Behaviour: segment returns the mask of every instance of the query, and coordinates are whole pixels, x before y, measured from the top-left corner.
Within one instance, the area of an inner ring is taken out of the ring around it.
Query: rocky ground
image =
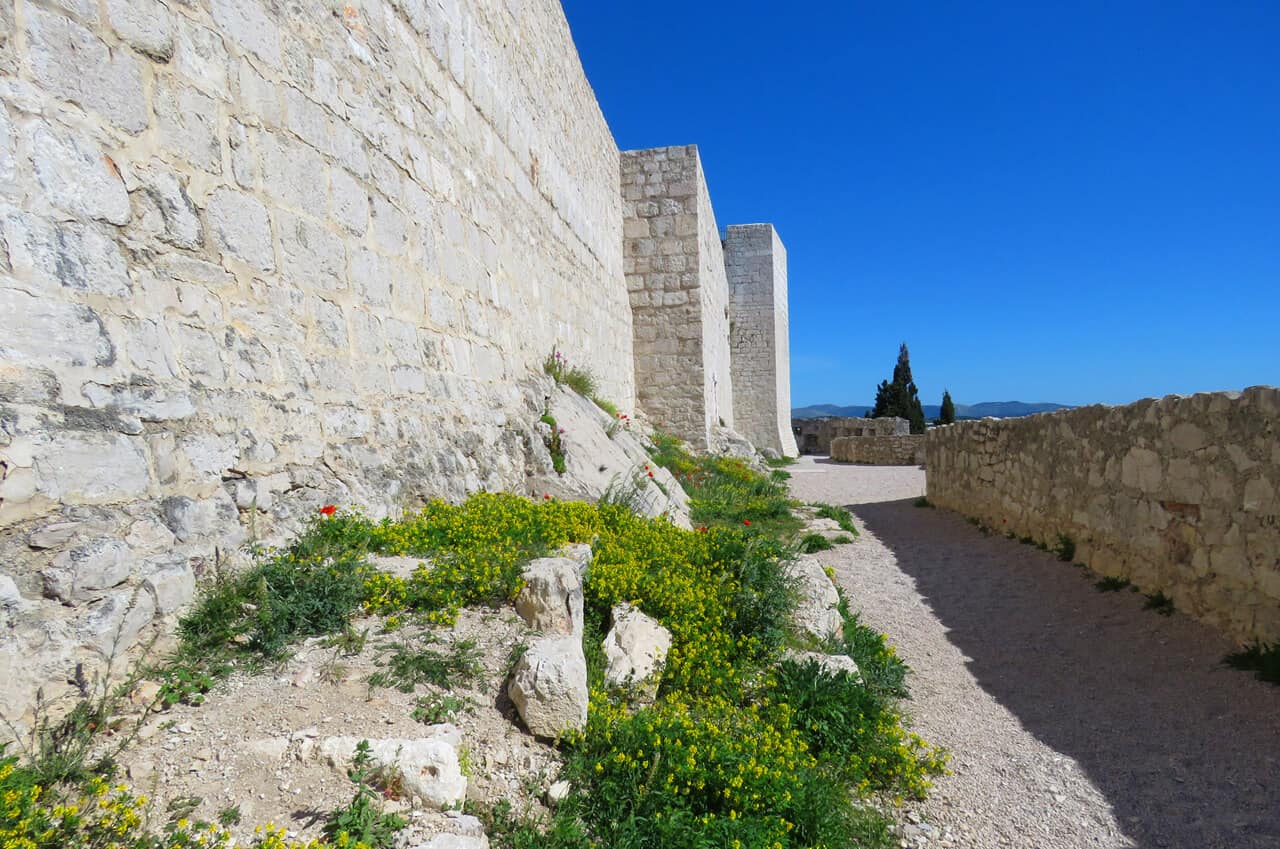
[[[514,651],[534,636],[510,607],[464,609],[454,627],[425,630],[411,625],[386,634],[380,617],[357,621],[354,633],[366,634],[363,649],[353,655],[323,639],[309,640],[281,667],[256,675],[236,674],[210,692],[202,706],[179,706],[151,716],[142,727],[140,738],[120,759],[136,789],[158,800],[157,810],[215,822],[227,810],[237,808],[241,824],[231,828],[247,837],[255,825],[272,822],[304,837],[317,836],[329,811],[350,801],[353,790],[342,763],[330,764],[323,755],[333,738],[420,739],[439,734],[454,741],[468,779],[467,798],[491,803],[507,798],[517,810],[541,806],[559,768],[557,751],[523,732],[503,688]],[[450,728],[431,727],[411,716],[417,699],[441,691],[422,684],[410,695],[391,687],[373,687],[367,682],[394,643],[417,640],[429,632],[442,651],[458,641],[473,640],[479,651],[479,675],[452,692],[467,703]],[[412,809],[407,800],[389,799],[390,810],[401,810],[415,825],[407,840],[438,830],[458,832],[459,818]]]
[[[1137,847],[1167,849],[1276,849],[1280,842],[1280,690],[1220,663],[1233,647],[1216,632],[1180,614],[1164,617],[1143,608],[1143,596],[1128,592],[1099,593],[1090,575],[1018,541],[984,534],[955,513],[913,506],[924,491],[924,471],[914,467],[845,466],[807,457],[789,468],[793,494],[807,501],[823,501],[851,508],[861,538],[821,555],[868,624],[886,631],[914,672],[908,679],[915,730],[951,750],[953,775],[940,779],[929,801],[899,811],[903,846],[1010,847],[1065,849]]]

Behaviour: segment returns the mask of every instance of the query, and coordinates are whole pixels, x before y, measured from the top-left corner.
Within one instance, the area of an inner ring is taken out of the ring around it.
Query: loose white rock
[[[820,640],[843,637],[842,620],[838,611],[839,597],[832,581],[816,558],[808,555],[803,555],[785,566],[786,574],[796,582],[799,598],[793,615],[796,627],[802,632]]]
[[[543,636],[529,648],[516,665],[508,690],[509,695],[530,732],[536,736],[553,738],[568,730],[582,730],[587,723],[588,691],[586,664],[580,636]]]
[[[467,780],[461,771],[456,746],[440,735],[425,739],[387,739],[369,740],[370,756],[374,764],[392,769],[400,776],[407,794],[425,804],[441,809],[461,804],[466,795]],[[319,757],[336,769],[347,769],[362,738],[342,736],[323,739],[318,746]]]
[[[612,686],[636,686],[648,697],[655,695],[658,683],[657,679],[673,641],[670,632],[655,620],[629,604],[624,603],[615,606],[611,613],[613,624],[603,643],[607,664],[605,673],[606,681]]]
[[[528,564],[522,575],[524,585],[515,602],[516,610],[529,626],[543,633],[581,635],[583,628],[583,585],[578,563],[574,560],[562,557],[537,558]]]

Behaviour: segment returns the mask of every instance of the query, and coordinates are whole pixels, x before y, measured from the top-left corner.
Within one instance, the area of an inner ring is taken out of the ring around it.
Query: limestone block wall
[[[832,438],[830,445],[830,459],[841,462],[875,465],[920,465],[926,462],[925,435],[877,436],[853,436]]]
[[[634,400],[631,317],[623,273],[619,154],[581,68],[562,11],[554,0],[441,2],[290,0],[11,0],[0,5],[0,629],[0,712],[21,717],[38,683],[65,679],[70,666],[125,646],[192,596],[193,580],[255,531],[261,538],[332,501],[384,513],[425,498],[523,486],[543,391],[530,380],[553,346],[595,370],[605,395],[627,409]]]
[[[899,417],[881,417],[872,419],[853,417],[820,417],[807,419],[792,419],[792,427],[800,452],[807,454],[832,454],[832,440],[841,437],[903,436],[909,435],[909,421]]]
[[[1217,393],[1149,399],[1121,407],[1094,406],[1023,418],[966,422],[930,429],[926,435],[928,460],[927,491],[931,502],[975,517],[991,527],[1055,545],[1063,533],[1076,542],[1076,559],[1102,574],[1127,578],[1146,593],[1164,592],[1180,610],[1212,623],[1240,640],[1280,641],[1280,389],[1258,386],[1239,393]]]
[[[728,287],[721,245],[696,145],[625,151],[621,155],[621,186],[623,201],[624,269],[632,308],[637,404],[649,417],[698,448],[706,448],[712,427],[734,426],[728,321]]]
[[[787,457],[798,453],[790,422],[791,397],[790,388],[789,326],[786,251],[774,227],[770,223],[727,226],[723,246],[730,297],[730,337],[735,428],[760,449],[768,448]]]

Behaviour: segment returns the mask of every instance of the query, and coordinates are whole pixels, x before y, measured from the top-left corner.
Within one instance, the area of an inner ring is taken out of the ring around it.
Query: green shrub
[[[1234,668],[1256,672],[1257,679],[1280,685],[1280,645],[1268,645],[1259,642],[1237,652],[1228,655],[1224,662]]]
[[[1066,534],[1060,533],[1057,536],[1057,543],[1053,550],[1062,562],[1073,562],[1076,551],[1076,545],[1072,537]]]
[[[921,496],[913,501],[913,506],[917,508],[933,508],[934,506],[926,496]]]
[[[1170,616],[1174,613],[1176,609],[1173,600],[1165,595],[1162,591],[1158,591],[1154,594],[1145,595],[1146,600],[1144,604],[1144,608],[1153,610],[1161,615]]]
[[[375,775],[369,752],[370,748],[367,740],[361,740],[357,747],[348,776],[357,788],[351,801],[344,807],[333,811],[325,825],[324,832],[329,839],[341,844],[346,839],[373,849],[389,849],[394,842],[395,833],[407,825],[407,820],[396,814],[389,814],[382,811],[379,795],[371,785]]]
[[[833,549],[835,544],[820,533],[810,533],[803,536],[798,543],[799,550],[803,553],[813,553]]]
[[[768,697],[789,706],[796,718],[795,728],[817,761],[864,795],[872,791],[922,799],[930,785],[929,777],[944,771],[945,756],[927,746],[919,737],[904,730],[890,703],[846,671],[830,672],[814,659],[803,663],[784,659],[773,673]]]
[[[1111,576],[1107,576],[1096,582],[1095,587],[1101,592],[1112,592],[1121,590],[1131,586],[1129,579]]]

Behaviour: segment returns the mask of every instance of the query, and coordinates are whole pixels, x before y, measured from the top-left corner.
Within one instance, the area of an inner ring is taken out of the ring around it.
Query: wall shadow
[[[916,508],[908,501],[848,505],[859,520],[890,549],[948,632],[948,638],[970,659],[968,666],[976,680],[1043,743],[1075,759],[1110,803],[1122,828],[1140,847],[1203,849],[1277,849],[1280,845],[1280,689],[1220,663],[1234,646],[1218,632],[1179,613],[1167,618],[1144,608],[1144,596],[1126,591],[1101,593],[1094,586],[1095,577],[1051,555],[997,535],[985,536],[955,512]]]

